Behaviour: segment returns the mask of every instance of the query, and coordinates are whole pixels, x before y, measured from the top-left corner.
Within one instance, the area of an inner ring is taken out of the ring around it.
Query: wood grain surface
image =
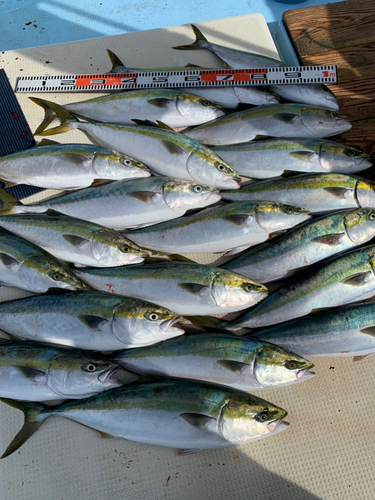
[[[375,4],[374,0],[348,0],[343,2],[293,10],[284,13],[283,21],[294,46],[298,57],[302,65],[333,64],[338,67],[338,83],[330,86],[340,103],[340,112],[349,117],[353,125],[351,130],[333,139],[340,141],[359,148],[372,156],[373,162],[375,158]]]

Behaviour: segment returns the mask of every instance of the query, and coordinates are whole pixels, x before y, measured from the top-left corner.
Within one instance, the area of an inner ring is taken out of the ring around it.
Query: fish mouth
[[[306,213],[302,213],[298,219],[297,218],[298,222],[296,223],[301,223],[307,220],[311,219],[312,215],[308,212]]]
[[[205,202],[215,203],[221,200],[222,197],[219,191],[219,190],[212,192],[208,193],[208,194],[204,199]]]
[[[309,367],[298,371],[296,375],[296,378],[298,381],[307,380],[315,376],[316,375],[315,372],[311,372]]]
[[[360,158],[356,158],[354,161],[356,166],[364,166],[368,167],[372,166],[372,164],[368,159]]]
[[[241,178],[237,175],[234,176],[224,175],[222,177],[222,181],[224,184],[228,184],[222,189],[239,189],[240,187]]]
[[[114,382],[118,382],[116,375],[121,368],[120,366],[116,366],[100,374],[98,377],[99,382],[103,384],[104,383],[108,381]]]
[[[267,425],[268,430],[272,433],[279,432],[286,429],[289,425],[290,424],[286,422],[281,418],[271,422]]]
[[[167,333],[169,336],[172,332],[175,336],[185,334],[185,331],[178,327],[173,326],[184,318],[181,317],[183,316],[177,316],[173,318],[165,321],[160,324],[160,328],[166,333]]]
[[[137,255],[129,255],[128,263],[135,264],[143,262],[145,260],[144,257]]]

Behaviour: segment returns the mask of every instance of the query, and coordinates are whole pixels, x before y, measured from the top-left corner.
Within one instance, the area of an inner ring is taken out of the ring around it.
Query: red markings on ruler
[[[136,83],[137,74],[105,74],[101,75],[77,75],[75,82],[75,87],[105,86],[119,85],[124,84],[132,83]]]

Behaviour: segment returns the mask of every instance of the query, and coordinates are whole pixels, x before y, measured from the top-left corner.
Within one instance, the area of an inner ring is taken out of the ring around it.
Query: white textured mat
[[[375,418],[374,414],[375,356],[356,363],[349,359],[313,359],[317,375],[309,381],[282,389],[263,391],[256,394],[288,410],[289,429],[275,436],[242,447],[218,451],[211,450],[184,457],[177,456],[173,449],[138,444],[119,439],[100,439],[95,432],[65,419],[49,419],[33,437],[14,455],[0,462],[1,500],[119,500],[198,499],[263,500],[374,499]],[[136,67],[179,66],[190,62],[213,67],[217,65],[214,56],[204,51],[174,51],[171,46],[192,42],[194,37],[188,25],[75,43],[16,51],[0,54],[0,60],[14,86],[17,75],[28,75],[103,72],[111,69],[105,48],[113,50],[127,65]],[[210,40],[276,57],[276,50],[264,19],[259,14],[206,22],[199,25]],[[21,426],[23,419],[21,412],[0,403],[0,451],[4,450]],[[39,125],[44,112],[28,100],[27,95],[17,94],[18,99],[33,131]],[[87,97],[87,94],[65,95],[46,94],[45,98],[62,103]],[[87,142],[84,135],[77,131],[55,137],[62,142]],[[0,287],[0,300],[26,296],[26,292]]]

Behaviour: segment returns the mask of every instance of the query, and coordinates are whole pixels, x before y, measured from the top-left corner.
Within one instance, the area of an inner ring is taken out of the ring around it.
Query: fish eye
[[[202,191],[203,190],[202,186],[198,185],[197,184],[194,188],[194,191],[198,193]]]
[[[375,212],[371,212],[369,215],[369,219],[372,221],[375,220]]]
[[[225,171],[226,168],[225,165],[221,164],[220,163],[217,167],[218,170],[221,171]]]
[[[287,362],[286,367],[291,370],[293,370],[297,368],[297,362],[292,360],[292,361]]]
[[[254,289],[253,288],[251,284],[245,284],[244,283],[243,288],[246,292],[250,292]]]
[[[152,313],[149,315],[149,319],[152,321],[156,321],[159,317],[160,316],[156,313]]]
[[[261,422],[264,422],[268,420],[268,416],[267,412],[263,412],[261,413],[257,416],[257,420]]]
[[[211,105],[211,102],[207,100],[206,100],[202,102],[203,105],[207,107]]]
[[[344,151],[346,155],[350,157],[354,157],[357,156],[357,152],[355,150],[345,149],[345,151]]]
[[[86,370],[89,372],[93,372],[96,371],[96,366],[93,364],[89,364],[86,366]]]
[[[286,208],[286,213],[290,214],[294,213],[294,208],[290,206],[289,206],[287,207]]]
[[[121,251],[124,253],[128,253],[130,250],[128,246],[125,245],[121,247]]]
[[[124,163],[127,167],[128,166],[132,165],[132,161],[128,159],[126,159],[125,161],[124,159]]]
[[[338,116],[336,112],[332,111],[331,111],[329,115],[331,118],[336,118]]]
[[[54,273],[52,277],[54,279],[52,280],[59,281],[60,281],[62,277],[61,274],[60,274],[56,272],[57,273]]]

